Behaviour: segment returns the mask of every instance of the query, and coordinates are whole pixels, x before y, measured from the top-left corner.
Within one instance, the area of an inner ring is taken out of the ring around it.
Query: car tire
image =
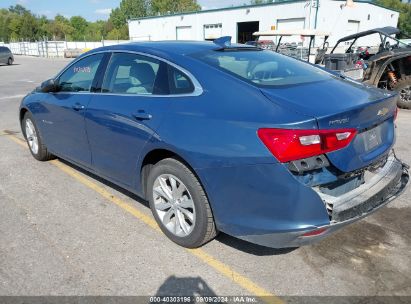
[[[21,123],[22,125],[22,130],[30,151],[34,158],[40,161],[47,161],[52,159],[55,157],[50,153],[49,153],[43,141],[40,133],[35,123],[35,120],[30,112],[26,112],[23,119]]]
[[[174,242],[186,248],[196,248],[206,243],[214,238],[217,234],[217,232],[211,208],[204,190],[198,179],[188,167],[181,162],[173,158],[168,158],[160,161],[151,168],[147,180],[147,195],[150,205],[151,210],[156,221],[164,234]],[[162,195],[158,194],[162,191]]]
[[[400,79],[399,79],[393,88],[393,90],[399,93],[400,97],[397,104],[399,108],[407,109],[411,109],[411,76],[404,76]]]
[[[11,58],[9,58],[7,62],[8,65],[12,65],[13,63],[13,59]]]

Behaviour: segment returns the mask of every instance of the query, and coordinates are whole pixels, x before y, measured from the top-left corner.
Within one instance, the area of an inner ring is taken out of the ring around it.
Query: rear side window
[[[91,88],[93,81],[104,54],[95,54],[97,55],[92,55],[80,60],[71,66],[60,76],[58,81],[59,87],[59,92],[89,92]]]
[[[330,74],[301,61],[278,54],[272,51],[251,50],[233,51],[227,50],[225,51],[210,51],[194,54],[192,56],[206,63],[222,70],[254,85],[261,87],[272,87],[284,85],[292,85],[326,80],[332,77]]]
[[[138,54],[124,53],[114,53],[111,58],[103,84],[102,91],[104,93],[131,94],[143,95],[160,94],[168,94],[167,75],[167,69],[166,64],[156,59]]]
[[[179,94],[188,94],[193,92],[194,91],[194,87],[191,81],[188,76],[183,73],[183,72],[174,67],[169,65],[169,79],[170,93],[178,95]]]

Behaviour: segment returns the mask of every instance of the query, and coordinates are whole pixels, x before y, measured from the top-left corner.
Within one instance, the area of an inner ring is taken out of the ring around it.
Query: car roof
[[[127,43],[109,46],[104,47],[92,50],[88,53],[95,53],[93,52],[116,50],[131,51],[151,53],[156,53],[161,52],[162,54],[173,55],[185,55],[204,51],[221,49],[221,46],[210,41],[180,41],[156,41],[134,42]],[[225,49],[236,48],[250,48],[250,45],[236,44],[232,44]]]
[[[399,34],[400,32],[400,30],[394,27],[387,26],[389,27],[385,27],[377,28],[361,32],[344,37],[338,40],[337,44],[338,43],[351,40],[365,36],[373,34],[378,33],[388,36],[395,34]]]

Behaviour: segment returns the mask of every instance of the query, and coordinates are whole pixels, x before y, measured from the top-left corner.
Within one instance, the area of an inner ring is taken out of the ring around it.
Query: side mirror
[[[40,87],[41,92],[48,93],[52,92],[56,92],[57,90],[57,85],[54,79],[50,79],[43,82]]]

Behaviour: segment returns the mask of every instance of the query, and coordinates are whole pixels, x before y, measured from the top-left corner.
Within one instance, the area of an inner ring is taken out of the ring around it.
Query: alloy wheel
[[[194,203],[191,195],[183,182],[173,175],[169,174],[162,174],[156,178],[153,188],[153,192],[154,206],[161,223],[173,234],[180,237],[188,236],[192,231],[195,225],[196,215]]]
[[[37,133],[33,123],[30,119],[26,119],[25,124],[25,128],[26,138],[30,148],[33,153],[33,154],[37,154],[39,149]]]

